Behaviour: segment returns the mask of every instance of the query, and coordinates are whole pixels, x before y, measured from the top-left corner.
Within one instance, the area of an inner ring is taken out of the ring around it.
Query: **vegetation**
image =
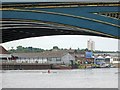
[[[27,47],[17,46],[17,49],[13,49],[13,48],[8,51],[11,53],[17,53],[30,52],[43,52],[45,50],[40,48]]]
[[[80,48],[76,49],[72,49],[71,48],[69,49],[68,49],[64,48],[66,49],[60,48],[57,46],[53,46],[53,48],[51,49],[45,49],[47,50],[40,48],[29,47],[17,46],[17,47],[15,50],[12,46],[10,50],[7,50],[11,53],[22,53],[35,52],[41,52],[46,51],[59,50],[74,50],[75,53],[83,51],[81,52],[83,52],[89,49],[85,48],[87,49],[78,49]],[[97,51],[93,51],[93,53],[113,53],[116,51],[105,51],[95,50]]]
[[[85,65],[79,65],[78,68],[81,69],[85,69],[86,68]]]

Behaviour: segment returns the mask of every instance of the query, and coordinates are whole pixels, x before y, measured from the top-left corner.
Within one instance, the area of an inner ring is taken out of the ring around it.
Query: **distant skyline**
[[[75,35],[59,35],[55,36],[47,36],[39,37],[29,38],[13,41],[4,43],[0,44],[0,45],[4,46],[8,51],[9,48],[10,50],[12,46],[15,50],[17,46],[30,47],[30,46],[38,48],[47,49],[52,49],[54,45],[55,46],[59,46],[57,47],[62,48],[70,49],[68,48],[76,49],[78,48],[83,49],[87,48],[87,42],[90,38],[91,39],[95,42],[95,50],[110,51],[118,51],[118,39],[107,38],[95,36],[91,36]]]
[[[91,39],[90,38],[87,42],[87,49],[89,50],[93,50],[94,52],[95,48],[95,42]]]

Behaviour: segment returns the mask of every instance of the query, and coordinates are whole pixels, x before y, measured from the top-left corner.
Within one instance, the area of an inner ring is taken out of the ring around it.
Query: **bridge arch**
[[[100,36],[104,37],[115,38],[119,39],[120,37],[119,35],[120,31],[120,27],[118,23],[120,20],[120,13],[118,12],[119,4],[118,2],[103,2],[85,3],[80,2],[64,3],[38,3],[28,2],[26,3],[3,3],[3,6],[0,10],[1,12],[2,10],[2,19],[1,17],[2,23],[2,42],[5,42],[19,39],[31,37],[45,36],[50,35],[85,35]]]

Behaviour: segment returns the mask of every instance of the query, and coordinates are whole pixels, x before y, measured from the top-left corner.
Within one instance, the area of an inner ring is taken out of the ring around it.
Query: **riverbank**
[[[120,68],[118,67],[105,66],[101,66],[92,64],[83,64],[78,66],[76,65],[71,66],[69,65],[59,65],[47,64],[33,63],[3,63],[2,65],[1,63],[2,69],[3,70],[41,70],[48,69],[46,70],[51,69],[82,69],[97,68]]]

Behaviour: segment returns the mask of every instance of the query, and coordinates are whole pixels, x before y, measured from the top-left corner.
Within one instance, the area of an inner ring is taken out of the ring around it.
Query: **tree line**
[[[15,49],[11,48],[13,49],[7,50],[11,53],[21,53],[34,52],[43,52],[45,50],[40,48],[29,47],[17,46],[17,48]]]
[[[51,49],[46,49],[46,50],[41,48],[29,47],[17,46],[17,47],[15,50],[13,47],[9,50],[7,50],[11,53],[24,53],[37,52],[50,51],[54,50],[52,49],[61,50],[72,50],[72,48],[66,49],[67,48],[62,49],[64,48],[60,48],[57,46],[53,46],[53,48]],[[104,51],[96,50],[91,52],[96,53],[113,53],[117,51]],[[85,51],[89,49],[85,48],[87,49],[81,49],[77,48],[79,49],[74,49],[75,52]]]

